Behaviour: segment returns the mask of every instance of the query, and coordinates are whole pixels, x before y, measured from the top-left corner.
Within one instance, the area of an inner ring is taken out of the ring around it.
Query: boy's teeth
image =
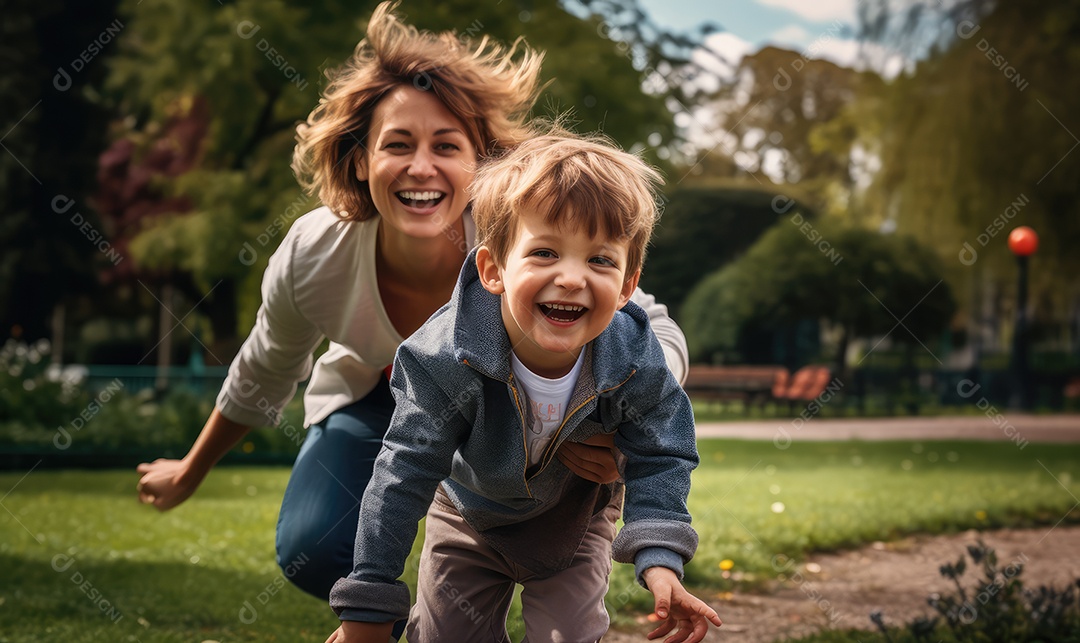
[[[403,191],[398,194],[404,198],[418,201],[435,200],[442,196],[442,192],[432,191]]]
[[[579,306],[575,306],[559,304],[545,304],[550,308],[556,310],[563,310],[577,312],[583,311],[585,307]]]

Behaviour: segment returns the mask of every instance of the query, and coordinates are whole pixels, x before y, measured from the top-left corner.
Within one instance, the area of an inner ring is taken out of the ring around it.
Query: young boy
[[[523,617],[529,641],[596,641],[608,630],[604,601],[611,560],[635,563],[638,580],[654,594],[657,615],[665,620],[649,639],[677,630],[678,640],[699,641],[718,615],[681,586],[682,569],[698,545],[685,503],[697,457],[691,404],[669,371],[643,311],[628,299],[637,285],[645,250],[656,219],[655,192],[660,176],[638,158],[597,140],[555,134],[534,138],[479,170],[470,190],[480,246],[467,258],[451,300],[399,347],[390,383],[398,403],[362,503],[353,574],[334,585],[330,603],[344,623],[330,640],[386,642],[393,621],[410,616],[406,632],[408,641],[508,641],[504,623],[516,583],[522,584]],[[615,445],[625,457],[625,526],[615,538],[611,513],[620,511],[622,486],[591,483],[572,474],[554,454],[563,441],[582,441],[599,433],[614,434]],[[410,591],[399,579],[424,512],[427,530],[419,570],[417,603],[409,616]]]

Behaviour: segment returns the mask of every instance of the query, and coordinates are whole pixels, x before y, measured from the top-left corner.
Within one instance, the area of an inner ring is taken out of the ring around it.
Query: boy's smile
[[[628,241],[611,239],[601,230],[592,240],[584,229],[560,227],[548,222],[545,214],[531,210],[517,214],[515,241],[509,248],[504,267],[499,267],[487,247],[481,247],[477,255],[477,264],[484,287],[490,292],[501,295],[502,316],[514,353],[533,373],[550,378],[560,377],[570,370],[584,345],[596,338],[610,323],[616,311],[622,307],[636,288],[639,272],[626,275]]]

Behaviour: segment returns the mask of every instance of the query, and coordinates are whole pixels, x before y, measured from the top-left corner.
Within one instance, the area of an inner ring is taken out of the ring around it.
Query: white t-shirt
[[[583,348],[571,370],[565,375],[556,379],[545,378],[532,372],[511,351],[511,370],[518,382],[525,399],[523,405],[526,416],[525,439],[530,466],[538,464],[547,448],[563,421],[571,395],[579,377],[586,352]]]

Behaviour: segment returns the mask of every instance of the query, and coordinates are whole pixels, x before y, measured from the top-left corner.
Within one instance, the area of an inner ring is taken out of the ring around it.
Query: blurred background
[[[1048,412],[1080,408],[1080,210],[1078,206],[1080,86],[1071,79],[1080,62],[1080,2],[845,0],[811,3],[777,0],[719,3],[703,0],[404,0],[399,13],[420,28],[512,41],[521,35],[544,52],[547,86],[536,115],[571,114],[578,131],[601,130],[664,169],[664,214],[641,281],[685,328],[695,368],[688,385],[702,418],[924,414],[998,414],[1006,408]],[[234,2],[13,0],[5,11],[0,156],[0,381],[0,451],[9,467],[47,457],[102,464],[184,452],[207,416],[228,365],[254,321],[265,263],[296,218],[320,204],[300,192],[289,167],[296,125],[316,106],[326,71],[350,55],[376,2]],[[290,459],[302,439],[298,395],[281,431],[253,432],[237,456]]]

